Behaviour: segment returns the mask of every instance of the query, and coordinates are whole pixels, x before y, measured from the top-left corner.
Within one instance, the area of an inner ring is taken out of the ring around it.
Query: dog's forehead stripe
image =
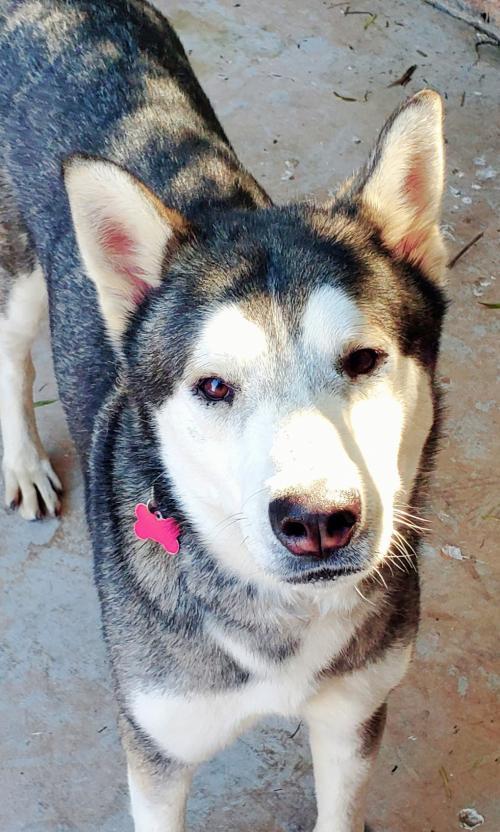
[[[244,312],[239,306],[232,304],[223,307],[214,312],[203,327],[199,346],[195,352],[205,360],[220,357],[242,362],[255,360],[267,350],[267,339],[263,328],[257,323],[246,316]]]
[[[367,325],[366,319],[354,300],[339,288],[328,286],[323,286],[313,291],[306,304],[301,322],[302,336],[305,344],[322,352],[330,353],[344,344],[361,336]]]

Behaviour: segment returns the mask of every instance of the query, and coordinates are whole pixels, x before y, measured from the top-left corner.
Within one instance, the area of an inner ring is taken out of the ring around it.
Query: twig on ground
[[[447,265],[448,269],[452,269],[461,257],[474,245],[484,236],[484,232],[480,232],[468,243],[449,261]]]
[[[344,101],[349,102],[356,102],[359,100],[357,99],[349,96],[345,96],[341,94],[334,90],[333,89],[333,94],[338,98]]]
[[[388,85],[388,88],[394,87],[399,85],[402,86],[406,86],[410,81],[418,65],[412,65],[404,72],[402,76]]]
[[[446,796],[450,799],[452,796],[452,791],[451,789],[448,775],[444,766],[441,766],[438,771],[443,783],[444,789]]]

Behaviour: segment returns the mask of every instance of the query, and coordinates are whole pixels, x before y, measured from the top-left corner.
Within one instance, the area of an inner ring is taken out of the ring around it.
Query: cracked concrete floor
[[[445,332],[440,372],[447,394],[446,434],[433,487],[432,529],[423,553],[423,621],[413,666],[404,684],[392,696],[387,734],[369,797],[369,818],[377,832],[449,832],[460,829],[458,812],[472,806],[485,818],[484,832],[500,829],[499,736],[494,721],[500,683],[498,647],[498,564],[495,560],[500,508],[494,463],[498,442],[498,411],[495,404],[496,359],[499,312],[480,304],[500,301],[494,254],[499,227],[498,60],[494,46],[477,47],[476,31],[417,0],[371,0],[349,10],[368,9],[372,14],[344,14],[347,5],[319,0],[270,2],[259,0],[186,0],[157,4],[170,15],[239,155],[278,201],[306,194],[321,198],[363,160],[379,126],[404,95],[429,85],[444,93],[447,108],[448,174],[444,213],[445,232],[452,255],[479,232],[485,234],[449,274],[450,309]],[[129,830],[124,764],[115,729],[115,713],[99,626],[84,520],[81,477],[58,403],[38,409],[41,432],[67,490],[62,520],[32,525],[2,511],[0,544],[2,649],[0,828],[5,832],[121,832]],[[190,804],[191,829],[247,832],[296,832],[313,829],[314,813],[311,767],[304,728],[291,736],[298,725],[268,724],[245,736],[199,772]],[[57,398],[46,343],[37,349],[36,399]],[[413,64],[418,65],[406,89],[387,86]]]

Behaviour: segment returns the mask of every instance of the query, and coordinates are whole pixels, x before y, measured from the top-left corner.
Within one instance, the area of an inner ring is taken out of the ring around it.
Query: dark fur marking
[[[409,567],[407,572],[398,572],[397,576],[391,576],[386,564],[384,574],[389,578],[388,587],[374,612],[366,618],[342,652],[322,671],[321,676],[326,677],[347,674],[363,668],[366,664],[378,660],[392,645],[404,646],[410,643],[416,634],[419,616],[419,583],[417,570]],[[372,593],[376,586],[375,582],[371,582]],[[367,594],[363,587],[363,593]]]
[[[165,755],[152,739],[136,723],[129,713],[125,710],[122,710],[119,715],[118,722],[120,737],[124,747],[132,756],[137,755],[141,761],[142,764],[146,763],[152,775],[157,776],[166,776],[176,769],[184,767],[183,764]]]
[[[387,703],[384,702],[362,726],[360,730],[361,742],[361,753],[364,758],[369,757],[373,755],[377,752],[380,745],[387,718]]]

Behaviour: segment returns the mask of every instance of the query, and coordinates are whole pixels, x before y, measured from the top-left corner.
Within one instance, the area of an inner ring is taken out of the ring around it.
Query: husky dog
[[[33,416],[30,347],[48,302],[58,389],[85,472],[88,516],[95,557],[95,572],[120,715],[136,832],[181,832],[193,770],[266,714],[301,715],[309,726],[318,806],[316,832],[360,832],[364,827],[364,794],[384,726],[388,693],[401,681],[410,659],[419,616],[418,560],[419,510],[437,439],[439,407],[435,370],[443,312],[444,248],[438,227],[443,180],[442,108],[438,94],[425,90],[403,103],[386,124],[367,163],[328,204],[276,206],[238,160],[166,19],[141,0],[18,0],[2,3],[0,42],[1,413],[6,501],[28,519],[58,513],[60,483],[42,448]],[[169,540],[139,528],[138,505],[150,525],[168,520]]]

